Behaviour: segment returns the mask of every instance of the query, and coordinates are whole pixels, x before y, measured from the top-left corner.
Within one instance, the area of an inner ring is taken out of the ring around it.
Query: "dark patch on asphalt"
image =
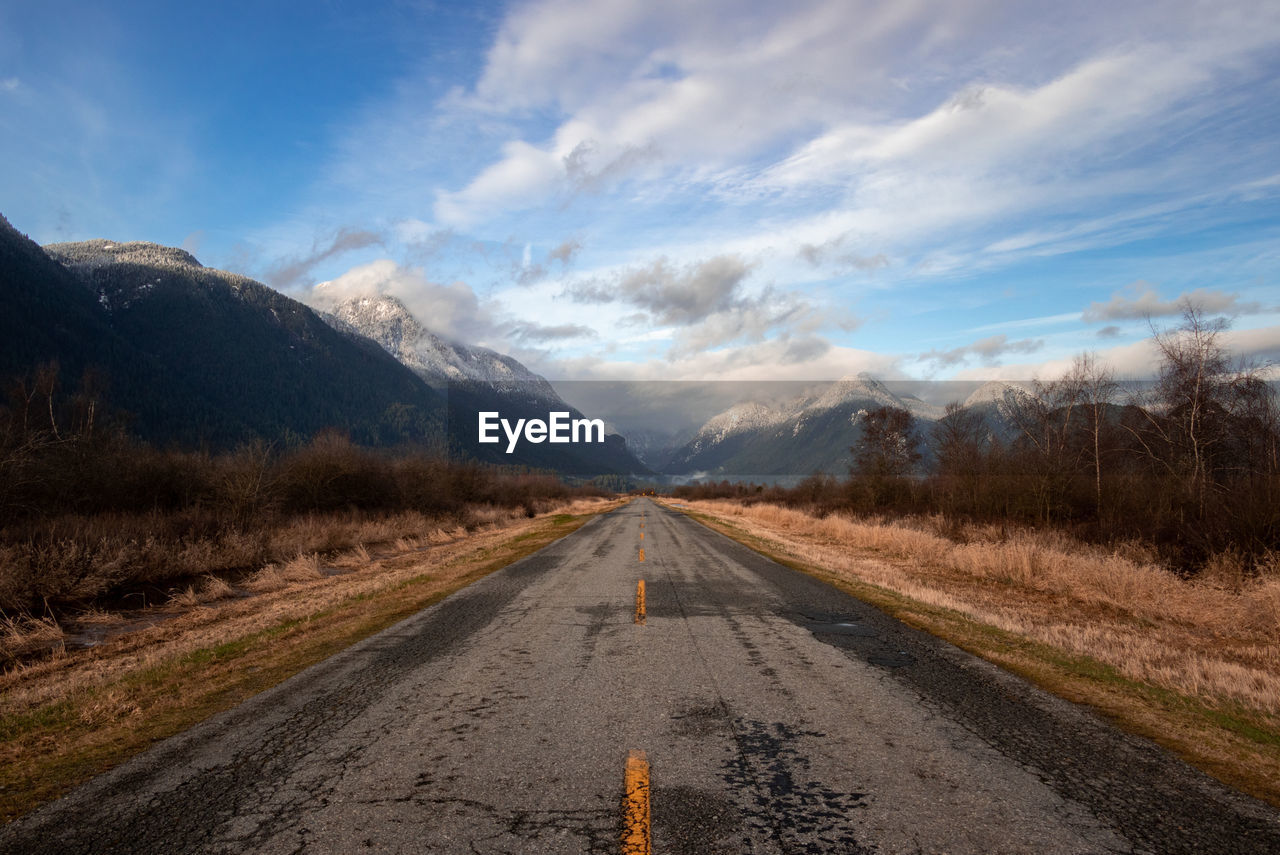
[[[790,617],[793,621],[806,628],[820,641],[843,650],[852,652],[871,665],[887,668],[902,668],[914,664],[914,659],[908,651],[883,638],[877,629],[850,616],[823,614],[819,615],[801,614]]]
[[[824,739],[823,733],[796,730],[785,724],[738,720],[735,724],[738,752],[726,765],[723,778],[729,792],[737,797],[741,814],[740,851],[749,851],[753,840],[772,837],[783,852],[837,852],[849,855],[872,851],[863,847],[851,826],[851,813],[866,805],[867,794],[842,792],[830,788],[809,777],[809,763],[799,744],[801,739]]]
[[[517,810],[504,809],[479,800],[462,798],[450,793],[451,781],[447,779],[436,782],[429,773],[421,773],[415,783],[415,792],[407,798],[365,800],[365,804],[376,806],[389,802],[409,802],[431,814],[482,817],[483,821],[477,824],[477,833],[466,841],[467,850],[449,849],[474,853],[503,852],[537,852],[541,844],[556,845],[568,838],[575,840],[581,852],[591,855],[613,854],[617,849],[616,811],[608,808]],[[519,849],[512,850],[513,841],[518,841]]]
[[[608,624],[619,622],[624,612],[612,604],[607,603],[595,606],[576,606],[577,613],[588,618],[589,622],[586,626],[582,641],[581,650],[577,662],[580,671],[584,671],[588,668],[595,657],[600,635],[603,630]]]
[[[654,787],[651,792],[654,851],[676,855],[739,855],[743,850],[741,832],[742,818],[734,804],[719,793],[682,786]]]
[[[680,706],[669,717],[673,725],[673,732],[680,736],[700,739],[716,735],[727,735],[731,733],[731,720],[724,706],[717,702],[688,704]]]

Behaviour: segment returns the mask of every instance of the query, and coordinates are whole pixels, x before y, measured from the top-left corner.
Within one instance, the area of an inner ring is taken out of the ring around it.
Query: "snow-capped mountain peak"
[[[508,391],[518,389],[541,397],[558,398],[548,382],[513,358],[486,348],[452,342],[424,327],[401,300],[389,295],[366,295],[349,298],[330,307],[327,313],[343,325],[373,340],[429,382],[438,385],[445,382],[480,382]]]
[[[1032,397],[1032,391],[1024,384],[998,380],[993,380],[985,383],[967,397],[963,405],[969,407],[985,403],[999,403],[1013,398]]]
[[[826,388],[809,408],[817,410],[830,409],[855,400],[862,402],[869,400],[881,406],[887,406],[905,408],[904,402],[881,382],[866,372],[862,372],[856,375],[847,375]]]

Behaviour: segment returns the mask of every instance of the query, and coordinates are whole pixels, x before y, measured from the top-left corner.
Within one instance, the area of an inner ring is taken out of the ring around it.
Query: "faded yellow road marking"
[[[649,784],[650,768],[644,751],[632,750],[627,759],[624,784],[623,811],[624,819],[621,840],[621,852],[625,855],[651,855]]]
[[[641,531],[639,536],[641,540],[643,540],[645,536],[645,533]]]
[[[645,581],[642,579],[638,581],[636,596],[635,619],[635,623],[645,625],[646,617],[646,604]]]
[[[645,556],[644,549],[640,547],[639,552],[639,562],[645,562]]]

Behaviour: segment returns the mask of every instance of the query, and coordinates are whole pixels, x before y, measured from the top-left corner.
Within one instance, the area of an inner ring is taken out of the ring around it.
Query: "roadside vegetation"
[[[606,493],[592,486],[571,487],[552,475],[511,471],[448,462],[437,455],[415,449],[377,450],[357,446],[335,431],[279,448],[259,442],[222,454],[156,448],[130,439],[120,426],[110,424],[93,397],[60,395],[56,367],[48,366],[12,386],[8,406],[0,411],[0,666],[9,667],[34,651],[47,650],[67,630],[89,621],[107,621],[110,613],[153,607],[193,606],[317,576],[321,565],[350,550],[400,549],[458,537],[518,517],[533,517],[565,503]]]
[[[10,820],[159,740],[233,705],[569,533],[593,515],[617,506],[612,494],[592,485],[570,486],[551,474],[453,463],[429,448],[362,448],[335,431],[219,453],[154,447],[130,437],[126,421],[106,411],[90,377],[63,393],[57,366],[49,364],[10,385],[0,422],[0,813]]]

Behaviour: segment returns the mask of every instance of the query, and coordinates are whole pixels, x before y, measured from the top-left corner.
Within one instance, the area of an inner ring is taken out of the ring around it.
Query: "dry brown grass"
[[[306,582],[318,579],[322,577],[320,556],[316,553],[299,554],[281,567],[281,575],[286,582]]]
[[[46,617],[16,616],[18,617],[0,617],[0,666],[16,661],[26,652],[36,649],[57,649],[56,645],[60,645],[65,637],[65,630],[54,618]]]
[[[296,555],[286,566],[265,565],[243,584],[255,596],[213,598],[219,589],[207,579],[192,588],[190,602],[164,606],[163,612],[178,610],[178,615],[152,623],[140,620],[133,631],[108,636],[100,645],[14,666],[0,674],[0,812],[8,820],[165,736],[233,704],[572,530],[588,516],[618,506],[616,501],[580,498],[531,520],[515,514],[468,536],[407,553],[379,553],[356,572],[323,575],[315,553]],[[53,624],[27,621],[16,628],[26,634],[55,632]]]
[[[523,509],[480,504],[447,516],[431,516],[415,511],[384,512],[337,511],[263,520],[240,529],[194,511],[165,514],[119,513],[62,517],[40,524],[38,536],[26,537],[0,530],[0,613],[14,614],[44,600],[54,603],[87,602],[106,592],[138,585],[181,583],[191,585],[190,598],[181,590],[177,599],[200,598],[199,586],[187,582],[207,574],[241,574],[272,563],[289,564],[299,555],[335,556],[350,550],[388,547],[400,551],[419,548],[427,543],[467,537],[468,531],[524,517]]]
[[[357,568],[367,565],[371,560],[370,553],[363,543],[357,545],[355,548],[337,556],[333,561],[334,567],[345,568]]]
[[[988,625],[1111,665],[1128,677],[1219,704],[1239,703],[1270,713],[1280,713],[1280,576],[1251,581],[1243,577],[1243,563],[1223,559],[1200,580],[1185,580],[1152,563],[1136,561],[1116,551],[1082,544],[1057,533],[1015,531],[1002,541],[991,528],[966,531],[968,543],[959,543],[926,529],[937,521],[921,521],[920,525],[858,520],[838,515],[818,518],[800,511],[769,505],[744,506],[726,502],[693,502],[694,509],[735,520],[748,531],[781,540],[794,557],[906,595],[921,602],[952,609]]]
[[[289,583],[279,565],[273,563],[267,565],[254,573],[244,581],[244,585],[247,590],[257,593],[267,593],[285,588]]]

